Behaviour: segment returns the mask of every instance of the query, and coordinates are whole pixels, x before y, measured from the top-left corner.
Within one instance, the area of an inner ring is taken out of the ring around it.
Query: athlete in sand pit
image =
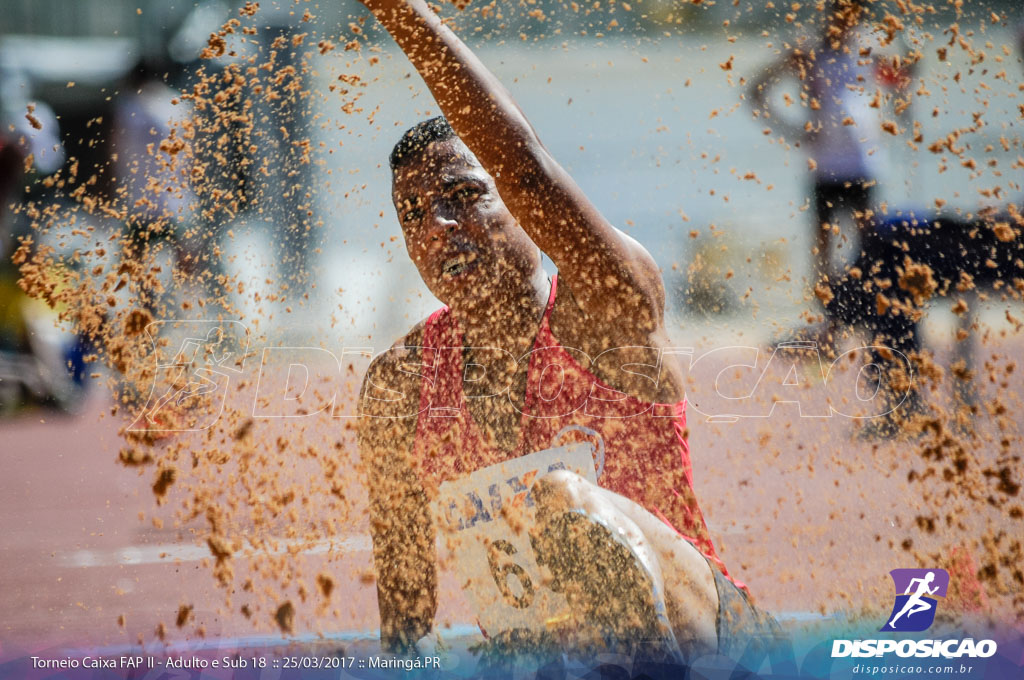
[[[562,593],[572,605],[565,617],[545,623],[563,639],[657,639],[673,660],[728,648],[738,628],[761,619],[740,589],[724,575],[693,492],[680,370],[662,351],[668,345],[663,316],[665,294],[659,270],[645,248],[609,224],[546,149],[506,89],[421,0],[363,0],[420,72],[446,117],[422,122],[404,135],[392,153],[393,200],[410,255],[427,286],[445,305],[373,361],[363,385],[358,441],[368,476],[382,643],[386,650],[411,651],[433,628],[437,602],[436,525],[431,506],[442,482],[478,475],[582,436],[595,452],[597,484],[546,462],[526,502],[536,507],[535,521],[527,528],[533,555],[517,553],[507,541],[489,541],[492,572],[506,558],[533,559],[546,570],[546,578],[530,578],[520,564],[505,562],[494,578],[511,615],[529,610],[540,587]],[[482,522],[505,510],[495,484],[486,505],[473,495]],[[541,249],[557,265],[559,276],[549,278],[541,266]]]
[[[911,589],[917,584],[917,589],[906,602],[904,606],[893,618],[889,623],[889,627],[894,627],[897,620],[905,614],[908,618],[914,614],[931,609],[934,605],[923,600],[922,596],[926,594],[930,595],[935,593],[940,587],[929,588],[929,584],[933,582],[935,577],[933,572],[928,572],[925,577],[911,580],[904,594],[910,594]]]

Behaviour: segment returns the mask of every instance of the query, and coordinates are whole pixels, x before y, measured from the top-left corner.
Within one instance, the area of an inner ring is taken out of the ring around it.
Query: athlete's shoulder
[[[572,281],[559,276],[557,296],[553,313],[553,326],[559,326],[570,339],[583,339],[591,349],[630,345],[650,345],[651,339],[661,337],[665,319],[666,292],[660,269],[649,252],[642,244],[626,234],[619,232],[622,245],[628,257],[624,265],[630,271],[622,278],[630,282],[632,292],[623,298],[629,305],[614,304],[608,299],[596,299],[587,304],[579,290],[601,284],[594,278]],[[590,275],[603,277],[603,286],[623,275],[612,272],[596,272]]]
[[[421,379],[417,370],[423,326],[422,321],[372,360],[364,378],[360,397],[357,436],[361,460],[366,467],[371,497],[383,502],[371,503],[371,510],[388,514],[408,514],[405,509],[394,504],[394,497],[409,495],[407,491],[409,480],[415,478],[411,456],[414,452],[420,400]],[[396,484],[401,488],[402,492],[396,492]],[[375,535],[375,542],[382,538]]]
[[[397,407],[405,411],[406,401],[411,408],[413,400],[418,403],[419,374],[414,368],[420,361],[422,340],[427,320],[422,320],[415,325],[404,335],[400,337],[386,350],[378,354],[372,359],[364,377],[360,396],[361,412],[367,415],[388,415],[380,411],[384,408],[390,415]]]

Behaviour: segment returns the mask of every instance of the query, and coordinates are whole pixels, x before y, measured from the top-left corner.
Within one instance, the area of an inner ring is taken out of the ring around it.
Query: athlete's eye
[[[421,220],[423,216],[423,211],[419,208],[420,202],[418,198],[415,201],[407,199],[404,200],[400,211],[400,218],[403,225],[411,225]]]
[[[479,197],[482,193],[481,188],[474,184],[464,184],[456,187],[452,193],[453,198],[463,203],[472,201]]]

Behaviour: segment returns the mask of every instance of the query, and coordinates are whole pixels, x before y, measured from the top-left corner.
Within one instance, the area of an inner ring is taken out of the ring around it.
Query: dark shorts
[[[815,183],[813,189],[813,197],[818,224],[835,222],[839,216],[857,211],[864,212],[871,207],[872,183],[865,178],[856,178],[848,180],[822,180]]]

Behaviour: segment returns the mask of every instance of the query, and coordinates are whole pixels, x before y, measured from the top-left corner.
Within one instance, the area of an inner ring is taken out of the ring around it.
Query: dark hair
[[[391,169],[393,170],[422,154],[431,143],[442,142],[456,137],[456,134],[445,117],[440,116],[420,122],[405,132],[390,154],[389,161]]]

